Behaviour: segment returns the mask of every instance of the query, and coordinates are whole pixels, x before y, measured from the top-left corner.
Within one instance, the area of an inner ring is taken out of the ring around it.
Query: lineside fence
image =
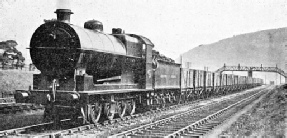
[[[26,64],[22,65],[12,64],[13,65],[9,64],[0,64],[0,70],[12,70],[27,71],[38,71],[34,65],[32,64]]]
[[[13,73],[14,71],[17,72],[22,73],[20,72],[24,73],[27,72],[35,74],[33,73],[37,73],[36,74],[40,73],[40,71],[36,69],[36,67],[32,64],[22,64],[21,66],[14,64],[2,64],[0,61],[0,72],[3,72],[5,74],[4,72],[9,71],[9,73]],[[4,87],[0,88],[0,104],[1,102],[2,100],[3,102],[3,98],[13,98],[14,96],[14,91],[7,91],[6,85],[8,85],[6,81],[5,80],[1,80],[0,83],[2,83],[1,87],[2,86]],[[15,78],[10,78],[13,79]],[[17,79],[16,77],[15,79]]]

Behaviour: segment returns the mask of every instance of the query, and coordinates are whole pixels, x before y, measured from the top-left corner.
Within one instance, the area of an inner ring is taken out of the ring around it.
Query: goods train
[[[160,108],[170,104],[177,104],[196,99],[209,97],[215,95],[221,95],[248,88],[254,87],[262,84],[262,80],[248,77],[224,74],[219,74],[207,71],[181,68],[181,65],[153,50],[154,44],[147,38],[140,35],[124,33],[121,29],[113,29],[111,34],[103,33],[103,26],[101,22],[95,20],[91,20],[84,23],[84,28],[74,25],[70,23],[70,16],[72,13],[70,9],[57,9],[55,13],[57,14],[57,20],[47,22],[36,29],[31,39],[30,46],[30,51],[32,62],[41,73],[33,75],[33,86],[28,90],[17,90],[15,96],[16,102],[27,102],[45,105],[45,118],[50,119],[58,120],[69,117],[75,120],[79,117],[86,123],[97,123],[100,118],[112,119],[116,116],[120,117],[133,114],[140,109]]]

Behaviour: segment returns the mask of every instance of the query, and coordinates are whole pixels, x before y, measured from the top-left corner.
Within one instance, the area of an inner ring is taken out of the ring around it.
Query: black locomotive
[[[262,84],[262,80],[260,79],[223,74],[218,74],[206,71],[181,68],[181,65],[176,63],[172,60],[161,55],[157,52],[153,51],[154,45],[148,38],[134,34],[126,34],[120,29],[113,29],[113,34],[107,34],[103,33],[103,26],[101,22],[94,20],[90,20],[84,24],[84,28],[70,24],[70,15],[73,13],[68,9],[57,9],[55,13],[57,14],[57,20],[53,21],[49,21],[40,26],[34,33],[31,39],[30,48],[31,58],[33,63],[41,73],[33,75],[33,87],[28,90],[17,90],[15,96],[17,102],[29,102],[46,105],[45,112],[45,118],[52,118],[57,120],[69,117],[76,120],[81,115],[85,123],[97,123],[100,117],[111,119],[116,115],[121,117],[135,113],[137,109],[150,108],[159,108],[169,104],[177,104],[191,100],[209,97],[213,95],[220,95],[240,90],[257,86]]]

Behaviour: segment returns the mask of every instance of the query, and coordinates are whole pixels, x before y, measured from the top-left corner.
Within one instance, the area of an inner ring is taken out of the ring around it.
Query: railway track
[[[185,103],[187,104],[176,105],[160,110],[154,110],[143,113],[135,114],[137,115],[126,116],[122,118],[118,118],[113,120],[105,121],[98,124],[90,124],[82,126],[75,127],[75,124],[71,125],[69,125],[71,121],[70,119],[61,120],[62,124],[60,130],[58,130],[53,126],[53,122],[50,122],[33,125],[25,127],[12,129],[1,131],[0,132],[0,137],[3,136],[11,136],[15,137],[19,136],[20,137],[24,136],[35,137],[57,137],[63,135],[72,134],[76,132],[79,132],[94,129],[104,129],[111,126],[115,124],[122,123],[126,121],[131,119],[138,118],[138,120],[141,116],[145,116],[159,114],[163,111],[170,109],[176,108],[179,106],[187,105],[189,103]],[[195,105],[190,108],[192,108],[197,106],[199,105]],[[71,128],[66,128],[69,127]],[[67,130],[62,130],[65,129]]]
[[[53,127],[53,122],[39,124],[20,128],[13,129],[2,131],[0,131],[0,136],[4,136],[21,137],[25,136],[34,137],[55,137],[68,135],[72,135],[78,133],[89,131],[97,131],[99,132],[110,129],[112,131],[114,131],[109,134],[114,134],[124,130],[117,128],[113,127],[115,126],[126,126],[132,123],[138,123],[141,119],[142,121],[142,117],[153,116],[161,116],[157,118],[154,119],[157,120],[168,120],[168,118],[174,118],[174,116],[171,116],[180,113],[182,114],[179,108],[182,106],[188,106],[189,110],[193,112],[199,111],[201,109],[205,109],[207,108],[205,104],[200,104],[199,104],[198,100],[193,102],[180,105],[176,105],[160,110],[156,110],[150,111],[143,113],[116,119],[109,121],[105,121],[101,123],[97,124],[92,124],[81,126],[77,126],[77,124],[71,124],[69,119],[67,120],[62,120],[62,122],[60,128],[57,128]],[[129,133],[129,131],[125,131],[125,132],[119,133],[118,135],[113,135],[116,137],[120,136],[124,133],[123,135],[130,134],[135,134],[133,133]],[[221,101],[217,100],[211,101],[212,102],[206,103],[206,104],[211,105],[212,105]],[[172,114],[163,115],[166,110],[168,113],[168,110],[173,110],[174,113]],[[137,124],[141,127],[137,127],[140,128],[146,128],[141,124]],[[220,100],[227,100],[230,98],[224,98]],[[262,89],[263,88],[256,90],[258,91]],[[162,121],[158,121],[156,122],[160,122]],[[236,97],[235,95],[233,98]],[[134,129],[133,131],[130,132],[134,132]],[[175,111],[178,110],[180,111]],[[165,118],[167,119],[162,119]],[[149,124],[145,125],[146,126]]]
[[[15,99],[12,97],[8,97],[4,98],[0,98],[0,131],[8,129],[21,127],[33,124],[37,124],[41,122],[41,115],[44,111],[44,107],[43,105],[27,103],[15,103]]]
[[[18,112],[22,112],[26,111],[37,110],[44,109],[44,106],[35,104],[27,103],[18,103],[11,102],[7,103],[1,103],[0,106],[0,114],[14,114]]]
[[[44,106],[36,104],[26,103],[16,103],[15,98],[13,97],[6,97],[4,98],[0,98],[0,114],[6,114],[20,112],[34,110],[44,109]]]
[[[8,129],[17,128],[30,125],[35,124],[41,123],[43,119],[41,119],[43,115],[44,111],[44,106],[40,105],[24,103],[6,103],[4,104],[0,104],[0,131]]]
[[[0,104],[13,103],[15,103],[15,99],[13,97],[9,97],[7,98],[0,98]]]
[[[110,138],[138,137],[150,137],[148,138],[154,137],[161,138],[159,137],[168,138],[173,138],[181,136],[182,137],[201,137],[223,122],[228,118],[251,102],[256,98],[262,95],[262,94],[266,94],[266,90],[261,90],[261,91],[241,100],[236,102],[232,101],[226,101],[211,105],[202,107],[183,113],[176,115],[142,126],[110,136]]]

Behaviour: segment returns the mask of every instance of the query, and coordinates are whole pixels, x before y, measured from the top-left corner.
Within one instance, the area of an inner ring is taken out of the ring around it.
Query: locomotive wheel
[[[124,117],[126,113],[127,105],[127,103],[123,101],[122,102],[118,104],[118,114],[120,118]]]
[[[105,103],[104,111],[104,115],[105,115],[107,119],[112,120],[113,119],[116,112],[116,104],[112,103]]]
[[[99,121],[102,111],[102,104],[98,103],[94,104],[96,105],[89,105],[90,114],[89,118],[90,116],[90,122],[95,124]]]
[[[136,103],[133,99],[131,102],[130,100],[127,104],[127,109],[126,113],[129,115],[133,115],[135,112],[136,107]]]

